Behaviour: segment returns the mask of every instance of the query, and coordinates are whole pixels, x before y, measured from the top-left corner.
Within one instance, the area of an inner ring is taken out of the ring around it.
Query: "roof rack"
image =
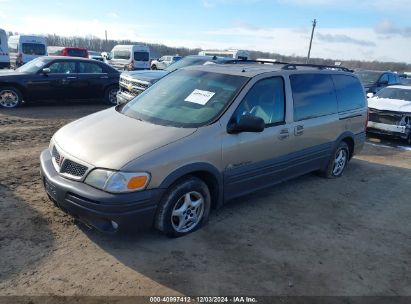
[[[248,60],[242,59],[234,59],[225,62],[223,63],[230,64],[234,64],[251,63],[268,64],[276,64],[289,65],[289,63],[277,61],[259,60],[252,60],[246,59]]]
[[[323,65],[312,64],[308,64],[290,63],[292,64],[287,64],[281,68],[284,70],[296,70],[298,66],[299,67],[304,67],[315,68],[321,70],[337,70],[347,72],[354,72],[354,71],[344,67],[339,66]]]

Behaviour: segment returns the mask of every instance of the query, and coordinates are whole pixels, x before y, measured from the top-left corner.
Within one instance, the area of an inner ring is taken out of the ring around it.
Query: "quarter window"
[[[97,64],[93,63],[84,62],[80,62],[79,65],[79,73],[87,73],[92,74],[103,73],[103,70],[101,66]]]
[[[332,75],[332,77],[335,87],[337,95],[338,105],[338,111],[342,112],[365,107],[365,100],[364,91],[362,86],[359,80],[352,76],[344,75]]]
[[[50,73],[59,74],[68,74],[75,73],[76,67],[74,66],[76,66],[75,62],[69,62],[66,61],[62,62],[56,62],[51,64],[48,68],[50,69]]]
[[[324,74],[296,74],[290,76],[291,85],[293,93],[294,107],[294,121],[299,121],[322,116],[332,114],[337,112],[337,101],[333,83],[330,75]]]
[[[285,105],[284,82],[281,77],[274,77],[258,81],[249,91],[236,110],[234,116],[237,122],[238,122],[243,115],[251,115],[259,117],[263,119],[266,125],[270,125],[284,122],[285,118]]]

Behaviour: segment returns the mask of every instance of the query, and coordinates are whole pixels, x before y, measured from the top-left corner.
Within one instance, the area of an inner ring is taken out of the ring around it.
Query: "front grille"
[[[394,112],[390,111],[379,111],[374,109],[370,109],[369,114],[369,121],[380,123],[395,125],[398,125],[402,119],[403,114],[401,113]]]
[[[82,177],[86,172],[88,168],[87,167],[77,163],[68,159],[67,159],[63,161],[63,164],[59,173],[66,174],[77,177]]]
[[[56,148],[57,147],[53,146],[52,151],[52,156],[54,159],[57,165],[58,164],[59,166],[60,162],[60,154]]]
[[[79,179],[83,177],[86,173],[88,169],[88,167],[80,164],[70,159],[64,157],[57,149],[55,145],[54,145],[51,151],[52,158],[54,161],[53,163],[57,172],[59,172],[62,176],[66,175],[73,178]]]
[[[150,85],[150,83],[142,81],[136,80],[132,80],[127,78],[121,77],[120,78],[120,86],[121,90],[128,92],[134,95],[138,95],[139,94],[143,91],[147,89]]]

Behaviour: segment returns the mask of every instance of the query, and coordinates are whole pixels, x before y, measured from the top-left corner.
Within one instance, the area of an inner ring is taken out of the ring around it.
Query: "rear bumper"
[[[84,183],[66,179],[60,176],[55,169],[52,163],[49,151],[46,150],[41,153],[40,159],[41,167],[40,169],[44,186],[47,193],[51,199],[56,205],[69,214],[83,222],[105,232],[114,232],[118,229],[124,230],[133,229],[142,229],[152,226],[158,203],[163,193],[162,189],[143,190],[139,192],[123,194],[112,194],[94,188]]]

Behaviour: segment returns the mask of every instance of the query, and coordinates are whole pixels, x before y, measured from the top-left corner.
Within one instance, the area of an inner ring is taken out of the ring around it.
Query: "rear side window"
[[[45,55],[46,53],[46,48],[44,44],[32,43],[23,43],[22,46],[22,52],[27,55]]]
[[[332,114],[337,112],[337,101],[333,83],[330,75],[322,74],[296,74],[290,76],[290,80],[293,93],[294,107],[294,121],[298,121],[322,116]]]
[[[332,75],[332,77],[335,87],[337,95],[338,105],[338,111],[341,112],[352,110],[360,108],[365,107],[365,98],[363,88],[360,82],[354,77],[346,75]]]
[[[127,60],[131,58],[130,57],[131,54],[129,50],[114,50],[113,53],[113,59],[123,59]]]
[[[87,51],[86,50],[76,49],[67,49],[67,54],[68,56],[77,57],[87,57],[88,55]]]
[[[149,56],[148,52],[134,52],[134,60],[139,61],[149,61]]]
[[[99,73],[103,73],[103,70],[101,66],[97,64],[85,62],[80,62],[79,65],[79,73],[89,73],[94,74]]]

